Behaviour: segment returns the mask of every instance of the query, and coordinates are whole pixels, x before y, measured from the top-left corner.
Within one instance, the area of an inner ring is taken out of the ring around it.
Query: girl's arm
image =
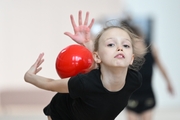
[[[79,11],[78,16],[78,22],[79,26],[77,26],[74,20],[74,19],[73,15],[70,15],[71,23],[73,27],[74,33],[74,35],[69,32],[65,32],[64,34],[68,36],[77,43],[83,45],[87,48],[92,52],[93,52],[93,42],[90,37],[90,31],[94,22],[94,19],[92,19],[90,24],[88,26],[89,12],[86,12],[86,15],[84,23],[83,24],[82,17],[82,11]]]
[[[44,57],[44,53],[41,53],[36,61],[25,74],[24,76],[24,80],[29,83],[35,85],[35,86],[45,90],[53,91],[62,93],[66,93],[70,92],[68,90],[68,79],[56,80],[55,80],[48,78],[37,75],[36,74],[43,68],[39,66],[44,62],[43,55]]]

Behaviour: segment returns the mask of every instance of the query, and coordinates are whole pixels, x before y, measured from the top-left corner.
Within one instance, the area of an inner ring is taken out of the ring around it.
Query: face
[[[133,62],[134,58],[133,50],[132,46],[132,42],[128,34],[128,33],[123,30],[119,28],[111,28],[107,30],[106,30],[99,39],[99,47],[98,51],[94,52],[94,58],[97,63],[100,63],[100,65],[105,65],[111,67],[128,67]]]

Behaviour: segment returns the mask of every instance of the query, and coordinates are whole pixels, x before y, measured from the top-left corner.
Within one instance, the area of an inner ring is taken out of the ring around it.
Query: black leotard
[[[74,77],[70,78],[69,82],[68,83],[69,93],[67,94],[58,93],[54,96],[52,100],[48,106],[44,108],[44,113],[47,115],[51,116],[52,120],[114,120],[116,117],[126,106],[129,98],[132,93],[133,92],[140,87],[142,78],[140,73],[136,71],[132,70],[128,70],[127,76],[126,78],[126,82],[124,86],[121,90],[114,92],[109,91],[104,87],[100,78],[100,70],[96,69],[86,74],[80,74]]]

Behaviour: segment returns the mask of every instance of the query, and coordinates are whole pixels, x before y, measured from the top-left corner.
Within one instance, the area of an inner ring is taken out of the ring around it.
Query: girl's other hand
[[[30,68],[27,72],[31,74],[36,74],[43,68],[39,66],[44,62],[43,55],[44,57],[44,53],[41,53],[38,57],[38,59],[36,61]]]

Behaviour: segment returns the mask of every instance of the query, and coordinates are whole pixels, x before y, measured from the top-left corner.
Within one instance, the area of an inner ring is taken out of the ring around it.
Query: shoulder
[[[141,77],[141,75],[139,71],[131,69],[128,69],[128,71],[127,75],[133,77],[139,77],[137,78]]]
[[[95,83],[96,85],[98,81],[98,78],[100,77],[98,77],[100,73],[99,74],[99,70],[95,69],[96,70],[91,70],[91,71],[85,74],[79,74],[75,76],[70,78],[68,82],[68,87],[70,95],[73,98],[75,98],[84,96],[85,92],[89,89],[92,89]]]
[[[100,83],[97,81],[100,81],[100,70],[98,69],[94,69],[89,72],[85,74],[79,74],[78,77],[79,77],[82,84],[87,87],[88,86],[92,86],[96,84],[98,83],[96,82]]]
[[[86,79],[94,79],[99,77],[100,75],[100,70],[98,69],[94,69],[89,72],[84,74],[79,74],[77,75],[81,80]]]
[[[74,84],[83,85],[87,83],[95,81],[101,77],[99,77],[100,75],[100,70],[98,69],[94,69],[89,72],[84,74],[81,73],[75,76],[70,78],[69,80],[69,84],[74,85]]]
[[[138,86],[137,87],[141,85],[142,81],[142,76],[140,72],[135,70],[129,69],[128,70],[127,77],[127,81],[131,84]]]

